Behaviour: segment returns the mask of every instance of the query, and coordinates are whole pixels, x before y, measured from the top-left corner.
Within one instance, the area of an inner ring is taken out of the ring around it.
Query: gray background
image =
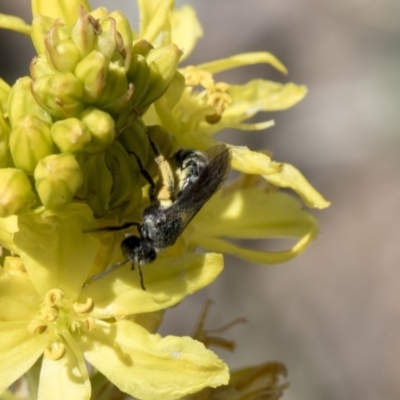
[[[233,368],[278,359],[288,366],[291,386],[283,397],[287,400],[344,400],[349,399],[378,400],[398,400],[400,396],[399,362],[400,354],[400,216],[399,158],[400,152],[400,0],[192,0],[206,34],[187,63],[195,64],[243,52],[265,50],[274,53],[290,70],[287,78],[264,65],[243,68],[217,77],[228,82],[243,83],[256,77],[307,84],[309,91],[306,99],[292,110],[261,116],[275,118],[276,126],[262,133],[228,132],[223,137],[237,144],[246,144],[255,149],[272,148],[275,159],[295,164],[332,204],[330,209],[314,213],[321,221],[320,238],[299,258],[278,267],[259,267],[227,256],[225,271],[213,285],[187,299],[168,314],[162,332],[189,335],[205,298],[216,300],[209,317],[208,328],[217,327],[239,316],[246,316],[250,322],[232,329],[225,335],[237,341],[237,350],[232,354],[222,351],[218,352]],[[33,53],[28,38],[0,31],[0,74],[10,83],[27,72]],[[0,12],[17,14],[29,21],[28,0],[8,2],[1,0]],[[92,5],[104,4],[108,9],[121,8],[132,17],[133,24],[137,19],[134,1],[100,1]]]

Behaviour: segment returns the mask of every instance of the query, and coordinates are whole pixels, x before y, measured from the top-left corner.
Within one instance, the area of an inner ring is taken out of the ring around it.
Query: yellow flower
[[[82,287],[98,250],[98,241],[96,235],[82,233],[82,226],[93,224],[90,210],[84,205],[74,204],[57,211],[49,211],[36,215],[28,214],[18,217],[17,228],[14,216],[0,221],[2,230],[14,236],[15,250],[21,257],[7,257],[4,270],[0,269],[0,355],[2,362],[0,373],[0,394],[24,373],[44,354],[41,367],[38,399],[62,398],[67,393],[71,399],[89,399],[91,390],[88,372],[84,360],[88,362],[124,392],[141,399],[175,399],[209,386],[214,387],[228,382],[228,368],[218,357],[199,342],[187,337],[164,337],[151,333],[125,316],[154,312],[176,304],[184,297],[213,281],[222,269],[221,256],[214,254],[191,254],[170,260],[168,269],[154,262],[146,271],[147,292],[142,290],[135,274],[128,270],[118,275],[118,279],[107,277]]]

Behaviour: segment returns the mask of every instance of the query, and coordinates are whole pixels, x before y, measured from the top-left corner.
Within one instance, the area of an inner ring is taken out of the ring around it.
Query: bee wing
[[[175,235],[179,236],[193,218],[203,206],[220,187],[227,176],[229,168],[231,156],[229,149],[224,146],[223,150],[208,162],[208,163],[201,172],[197,180],[187,187],[175,201],[171,206],[164,210],[167,220],[178,219],[179,217],[180,223]]]

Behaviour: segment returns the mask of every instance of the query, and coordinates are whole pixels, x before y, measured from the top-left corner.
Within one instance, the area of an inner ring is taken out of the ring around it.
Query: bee
[[[101,230],[116,230],[125,229],[132,226],[137,226],[139,236],[131,235],[126,237],[121,244],[121,249],[124,259],[108,268],[100,274],[93,276],[91,280],[97,279],[109,273],[116,268],[128,262],[132,262],[132,269],[138,268],[141,289],[146,290],[141,267],[154,261],[159,252],[173,245],[191,221],[204,205],[220,187],[227,175],[231,157],[229,149],[222,145],[213,146],[206,154],[192,150],[179,150],[170,162],[164,158],[148,134],[149,141],[159,170],[160,182],[157,190],[155,184],[150,175],[144,168],[138,156],[133,153],[138,163],[141,174],[150,185],[149,192],[150,205],[144,209],[141,223],[129,222],[119,227],[111,227],[101,228]]]

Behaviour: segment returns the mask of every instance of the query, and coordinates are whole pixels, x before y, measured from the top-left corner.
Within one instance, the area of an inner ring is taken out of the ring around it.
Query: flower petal
[[[230,119],[234,119],[238,122],[249,118],[261,111],[277,111],[286,109],[291,107],[303,99],[307,92],[307,87],[291,83],[283,84],[275,82],[258,79],[249,82],[243,85],[230,85],[229,90],[229,94],[232,99],[232,103],[224,112],[223,118]]]
[[[199,69],[208,71],[212,73],[216,73],[238,67],[262,63],[270,64],[271,65],[284,74],[288,73],[285,67],[273,54],[266,52],[251,52],[249,53],[244,53],[233,56],[228,58],[222,59],[217,60],[206,63],[201,64],[196,67]]]
[[[141,38],[142,38],[150,42],[156,46],[166,45],[171,43],[170,37],[171,29],[171,14],[174,4],[173,0],[138,0],[139,13],[140,17],[140,25],[139,30]]]
[[[200,390],[205,387],[216,387],[228,383],[229,375],[227,366],[212,352],[206,349],[203,344],[188,337],[178,337],[168,336],[163,338],[159,335],[153,335],[140,326],[129,321],[122,320],[112,324],[102,322],[96,325],[96,330],[89,331],[87,335],[80,337],[82,341],[81,346],[86,359],[122,391],[142,400],[172,400]]]
[[[10,15],[2,14],[0,12],[0,28],[6,29],[18,32],[26,35],[29,36],[30,34],[31,27],[22,19],[21,18]]]
[[[53,0],[50,2],[47,0],[32,0],[31,4],[33,17],[39,14],[55,19],[59,18],[63,18],[64,22],[69,26],[72,26],[76,21],[78,19],[80,6],[83,7],[89,13],[91,9],[89,2],[86,0]]]
[[[31,318],[36,312],[40,304],[40,300],[38,294],[29,279],[19,276],[14,276],[0,268],[0,320],[4,321],[27,320]]]
[[[13,215],[5,218],[0,218],[0,245],[9,250],[13,252],[17,252],[17,249],[14,243],[14,239],[13,237],[14,233],[18,231],[18,227],[17,222],[18,221],[17,216]]]
[[[89,400],[91,395],[89,384],[85,385],[85,380],[82,376],[77,365],[74,353],[67,345],[67,349],[64,355],[58,360],[51,360],[46,357],[43,357],[42,366],[40,374],[39,390],[38,395],[38,400],[70,399]]]
[[[213,197],[193,221],[194,231],[190,239],[194,243],[208,250],[232,254],[241,258],[254,262],[266,264],[272,264],[286,261],[301,253],[317,235],[317,223],[314,217],[306,211],[301,209],[299,202],[288,194],[280,192],[270,193],[254,188],[247,188],[236,191],[231,194],[222,192]],[[285,251],[267,252],[245,249],[221,238],[245,239],[264,238],[298,238],[297,243]]]
[[[176,44],[184,52],[180,61],[186,59],[191,53],[197,42],[203,35],[203,31],[199,21],[198,21],[195,10],[190,5],[184,5],[182,8],[173,10],[171,17],[171,22],[172,30],[171,34],[172,42]]]
[[[45,211],[40,214],[27,213],[18,217],[19,232],[14,235],[16,244],[27,271],[36,289],[42,295],[52,288],[60,288],[73,298],[77,297],[86,278],[89,270],[98,250],[98,239],[96,235],[83,233],[85,229],[95,224],[90,209],[85,204],[72,203],[65,206],[52,210]]]
[[[221,272],[223,268],[223,257],[219,254],[200,254],[192,253],[179,258],[160,258],[155,262],[143,267],[144,282],[146,287],[146,291],[142,290],[139,282],[138,271],[131,271],[129,266],[123,267],[118,272],[112,273],[88,285],[82,289],[81,295],[82,299],[89,297],[95,301],[95,309],[91,314],[97,318],[107,318],[113,316],[122,316],[155,311],[175,305],[185,297],[213,282]]]
[[[1,361],[0,376],[0,393],[7,389],[12,383],[20,377],[33,365],[43,352],[46,346],[46,335],[31,335],[27,329],[28,321],[20,321],[18,322],[2,322],[0,325],[0,357]]]
[[[300,172],[293,166],[289,164],[283,163],[280,170],[275,173],[268,173],[262,176],[270,183],[279,187],[290,188],[296,192],[302,199],[307,206],[322,209],[329,206],[330,202],[326,200],[317,192]]]
[[[258,152],[252,151],[248,148],[244,146],[231,146],[232,160],[232,168],[245,173],[258,175],[263,174],[270,174],[278,172],[280,169],[280,164],[273,161],[271,159],[268,155]]]

